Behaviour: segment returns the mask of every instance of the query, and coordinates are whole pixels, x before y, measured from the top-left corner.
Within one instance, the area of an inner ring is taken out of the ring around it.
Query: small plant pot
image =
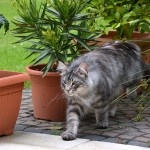
[[[0,136],[3,135],[8,135],[13,133],[16,122],[19,112],[21,101],[22,96],[22,92],[24,85],[24,81],[28,80],[29,78],[27,74],[15,72],[5,71],[0,71]]]
[[[34,113],[34,117],[38,119],[41,119],[55,121],[65,121],[66,111],[66,101],[61,90],[60,83],[60,76],[58,72],[48,72],[43,78],[42,75],[43,74],[40,70],[45,66],[43,65],[38,65],[36,66],[32,66],[26,67],[26,71],[29,73],[31,82],[32,90],[32,96]]]
[[[135,43],[136,44],[140,47],[142,51],[142,55],[145,62],[146,63],[150,63],[150,53],[145,53],[143,52],[149,49],[150,49],[150,33],[143,33],[143,34],[139,32],[137,32],[135,31],[132,36],[131,38],[131,42]],[[97,43],[97,46],[100,46],[107,43],[108,42],[110,42],[114,40],[116,36],[117,32],[116,34],[116,31],[109,31],[108,35],[103,35],[100,37],[96,39],[100,42]]]

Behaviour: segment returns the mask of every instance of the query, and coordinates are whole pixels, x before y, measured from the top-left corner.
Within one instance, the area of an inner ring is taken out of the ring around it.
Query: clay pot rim
[[[33,65],[28,66],[25,68],[27,72],[28,73],[32,75],[34,75],[43,76],[43,72],[39,70],[36,70],[37,67],[38,68],[46,65],[44,64],[39,64],[35,66]],[[54,76],[52,77],[56,76],[56,77],[60,76],[60,73],[58,72],[46,72],[48,73],[44,76]],[[35,69],[34,69],[34,68],[35,68]]]
[[[142,33],[138,31],[134,31],[131,38],[136,40],[141,39],[143,39],[144,41],[145,37],[149,39],[150,37],[150,33],[148,32]],[[108,35],[104,35],[100,36],[100,39],[105,38],[114,38],[112,37],[116,36],[116,31],[114,30],[110,30],[112,31],[109,31]]]
[[[0,87],[1,87],[5,86],[19,83],[24,82],[29,80],[29,77],[27,73],[16,72],[12,71],[0,70],[0,74],[2,73],[3,74],[2,77],[0,76]]]

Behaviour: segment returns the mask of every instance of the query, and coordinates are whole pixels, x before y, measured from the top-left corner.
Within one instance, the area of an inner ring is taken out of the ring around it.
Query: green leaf
[[[60,17],[59,13],[55,10],[51,8],[47,8],[47,11],[51,13],[57,17],[59,17],[60,19]]]
[[[74,15],[76,16],[72,19],[75,21],[76,20],[81,20],[83,18],[87,18],[85,17],[89,16],[89,12],[88,14],[80,14]]]
[[[69,36],[77,40],[77,42],[78,42],[85,48],[89,51],[91,51],[91,50],[87,44],[80,38],[75,35],[72,34],[68,34]]]
[[[48,46],[40,41],[38,42],[32,41],[28,41],[34,45],[39,46],[40,46],[44,47],[48,49],[52,49],[52,47]]]
[[[35,65],[37,65],[47,58],[47,57],[51,55],[50,51],[46,50],[42,52],[41,53],[35,60],[34,66]]]
[[[32,53],[28,55],[25,59],[28,59],[30,57],[34,54],[36,53],[34,52],[32,52]],[[36,59],[32,60],[32,62],[36,61],[34,60]],[[30,63],[31,63],[31,62],[30,61]]]
[[[135,19],[137,20],[132,20],[128,22],[130,25],[133,25],[140,21],[140,19]]]
[[[65,62],[67,61],[65,55],[64,55],[60,53],[58,56],[59,61],[66,63]]]
[[[115,27],[115,28],[119,28],[121,25],[121,23],[118,23]]]
[[[46,49],[42,48],[44,49],[37,48],[33,48],[29,47],[31,48],[23,47],[27,50],[32,51],[38,53],[42,53],[40,52]]]
[[[144,23],[140,23],[141,30],[143,30],[143,32],[150,32],[150,26],[148,24]]]
[[[43,72],[43,77],[48,73],[46,72],[50,71],[50,69],[53,63],[54,63],[55,57],[52,53],[47,64],[42,70]]]
[[[16,42],[14,43],[21,43],[27,41],[31,39],[35,36],[35,33],[31,34],[27,36],[17,36],[15,37],[19,37],[23,39],[19,40]]]
[[[120,18],[120,13],[117,11],[115,14],[116,19],[119,20]]]

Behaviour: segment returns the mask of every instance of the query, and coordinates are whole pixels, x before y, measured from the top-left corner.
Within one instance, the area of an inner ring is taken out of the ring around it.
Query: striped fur
[[[68,100],[67,119],[67,127],[66,131],[62,135],[63,140],[72,140],[76,138],[79,125],[80,119],[91,110],[95,112],[96,124],[98,128],[107,128],[109,124],[109,120],[108,119],[109,115],[114,117],[115,113],[117,104],[110,105],[112,101],[119,96],[123,89],[132,88],[136,86],[139,82],[142,77],[143,64],[140,52],[140,48],[136,45],[132,43],[116,41],[114,42],[108,43],[101,47],[100,47],[93,51],[83,55],[78,58],[74,61],[68,65],[66,65],[60,62],[58,66],[58,70],[60,71],[62,76],[61,79],[61,85],[63,89]]]

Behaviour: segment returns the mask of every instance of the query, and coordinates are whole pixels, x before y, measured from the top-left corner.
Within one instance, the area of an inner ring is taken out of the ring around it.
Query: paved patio
[[[110,127],[107,129],[96,129],[95,126],[95,120],[94,115],[91,114],[82,120],[79,130],[78,138],[88,139],[94,141],[98,141],[123,144],[140,146],[145,147],[150,147],[150,110],[146,111],[142,114],[142,117],[137,117],[137,119],[133,121],[131,121],[134,116],[136,116],[138,110],[136,104],[135,106],[136,102],[132,102],[126,99],[120,102],[117,112],[116,117],[112,118],[110,118]],[[33,115],[33,111],[32,98],[31,90],[24,90],[22,99],[21,108],[15,129],[17,131],[40,133],[52,135],[60,135],[65,129],[65,122],[54,122],[43,120],[35,119]],[[144,118],[140,121],[136,120],[140,120],[140,118]]]
[[[13,135],[1,137],[0,142],[0,150],[149,150],[149,148],[144,147],[127,145],[121,144],[112,143],[97,141],[91,141],[87,139],[83,139],[79,138],[75,140],[71,141],[63,141],[60,136],[58,136],[47,134],[35,133],[19,131],[17,131],[12,134]]]

